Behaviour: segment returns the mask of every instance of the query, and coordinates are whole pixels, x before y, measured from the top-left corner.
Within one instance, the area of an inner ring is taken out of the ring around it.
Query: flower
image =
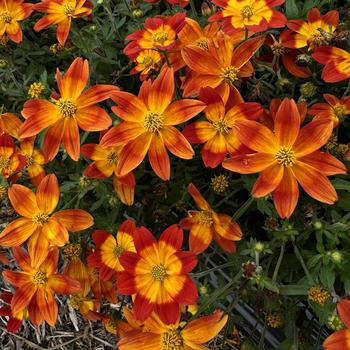
[[[8,134],[4,134],[0,136],[0,175],[3,175],[6,179],[13,175],[20,170],[25,166],[25,158],[20,154],[18,152],[12,138]]]
[[[231,217],[225,214],[216,214],[208,203],[202,196],[196,187],[192,183],[188,185],[187,189],[189,193],[195,201],[197,205],[201,210],[199,211],[189,211],[188,217],[181,220],[180,225],[186,229],[190,230],[189,244],[190,250],[196,254],[199,254],[206,250],[212,241],[214,239],[221,248],[229,252],[233,252],[236,250],[235,241],[239,241],[241,239],[242,235],[241,229],[237,223],[231,219]]]
[[[18,131],[22,123],[21,122],[17,116],[11,113],[2,113],[4,114],[0,114],[0,136],[5,133],[8,134],[13,137],[18,138]]]
[[[60,143],[63,142],[69,156],[74,160],[78,160],[80,153],[80,142],[79,127],[86,131],[100,131],[108,128],[112,122],[106,111],[94,105],[109,98],[112,93],[118,89],[110,85],[96,85],[83,92],[89,77],[89,68],[88,61],[81,58],[76,58],[71,65],[64,76],[57,69],[56,78],[60,95],[55,97],[53,102],[41,99],[35,99],[27,101],[24,105],[22,115],[27,119],[22,125],[19,132],[20,138],[25,138],[37,135],[43,129],[48,128],[44,138],[43,151],[48,161],[51,161],[57,154]]]
[[[316,49],[312,56],[314,60],[324,65],[325,65],[321,75],[322,79],[326,82],[334,83],[348,79],[350,76],[350,53],[344,50],[335,47],[329,46],[323,46]]]
[[[42,18],[35,24],[34,29],[36,31],[40,31],[52,25],[57,25],[57,34],[56,32],[58,43],[64,46],[68,37],[71,25],[72,18],[78,18],[91,15],[92,9],[92,3],[88,0],[45,0],[41,2],[34,5],[33,8],[38,11],[48,14]]]
[[[271,314],[267,314],[265,319],[268,326],[272,328],[278,328],[282,326],[283,324],[283,316],[279,313],[269,313]]]
[[[28,96],[31,98],[39,98],[44,93],[46,89],[44,84],[40,82],[35,82],[31,84],[28,90]]]
[[[138,52],[145,49],[152,49],[169,50],[175,45],[178,32],[182,29],[185,23],[185,13],[177,13],[176,15],[168,17],[160,16],[153,18],[147,18],[144,24],[144,29],[135,32],[127,36],[125,40],[131,40],[124,49],[124,53],[131,58],[137,56]]]
[[[22,40],[22,31],[20,25],[17,23],[29,17],[32,12],[32,4],[24,3],[23,0],[0,0],[0,38],[2,39],[5,35],[15,43],[20,43]]]
[[[299,195],[298,182],[307,193],[315,199],[324,203],[333,204],[337,199],[336,191],[326,176],[346,173],[346,166],[329,154],[319,151],[319,148],[325,145],[332,133],[333,125],[327,120],[323,119],[315,120],[300,128],[301,118],[296,103],[292,100],[285,98],[280,105],[275,116],[274,133],[265,126],[254,121],[245,120],[241,121],[238,136],[241,142],[257,153],[236,155],[223,162],[223,167],[232,171],[244,174],[262,172],[252,190],[253,197],[263,197],[272,192],[276,210],[281,218],[289,218],[296,207]]]
[[[286,0],[212,0],[213,3],[223,8],[223,10],[216,13],[209,18],[210,22],[222,20],[223,19],[222,29],[229,34],[235,31],[249,30],[253,32],[261,32],[265,31],[269,28],[277,28],[284,27],[287,21],[286,17],[280,12],[272,8],[283,4]]]
[[[184,327],[180,327],[180,320],[179,314],[173,324],[166,324],[154,313],[146,320],[142,326],[142,330],[140,329],[127,332],[121,332],[121,338],[117,345],[119,350],[163,350],[167,349],[176,350],[197,349],[208,350],[203,344],[214,338],[223,328],[227,322],[228,316],[223,314],[221,310],[217,310],[211,315],[207,316],[203,316],[186,324]],[[133,311],[124,308],[124,314],[130,324],[134,327],[136,326],[134,318]]]
[[[339,99],[335,96],[330,94],[324,94],[323,97],[327,103],[317,103],[312,105],[309,109],[309,114],[314,115],[316,119],[321,118],[330,119],[333,123],[333,127],[335,127],[342,121],[345,116],[350,114],[350,96],[346,96]]]
[[[26,171],[27,170],[28,174],[33,185],[38,186],[43,178],[45,177],[45,171],[43,166],[46,162],[44,155],[42,151],[34,148],[35,137],[32,137],[21,140],[20,145],[20,153],[24,156],[26,161],[25,166]]]
[[[28,318],[28,312],[27,308],[14,314],[13,314],[11,306],[11,302],[13,298],[14,294],[9,292],[2,292],[0,295],[0,299],[2,302],[8,304],[1,307],[0,308],[0,316],[8,316],[9,318],[6,329],[8,330],[6,331],[13,333],[17,333],[17,332],[22,325],[24,319]]]
[[[124,176],[117,176],[117,167],[122,146],[103,147],[97,144],[86,144],[81,147],[81,153],[86,157],[93,160],[93,161],[84,172],[84,175],[94,178],[101,179],[113,176],[113,183],[115,191],[122,202],[127,205],[132,205],[134,200],[135,177],[132,171]]]
[[[249,119],[256,120],[263,112],[261,105],[257,103],[240,103],[225,111],[225,103],[219,95],[214,89],[208,87],[200,89],[200,100],[204,102],[207,106],[204,111],[207,121],[197,121],[186,126],[183,133],[189,142],[194,143],[203,143],[205,144],[202,150],[202,156],[205,166],[213,168],[217,167],[224,159],[227,153],[233,153],[238,150],[241,144],[236,135],[236,130],[239,126],[240,119]]]
[[[4,270],[2,274],[5,280],[14,285],[17,289],[11,301],[11,306],[12,314],[15,315],[28,308],[28,312],[29,318],[34,324],[38,325],[45,321],[51,326],[55,325],[58,311],[57,304],[55,300],[55,293],[62,294],[78,293],[81,289],[80,284],[76,281],[64,275],[57,273],[57,266],[59,254],[57,248],[49,249],[47,253],[47,258],[38,264],[33,261],[32,256],[20,247],[13,247],[13,254],[18,264],[22,271],[16,271]]]
[[[87,293],[79,293],[70,296],[69,303],[72,308],[79,311],[82,315],[85,318],[89,320],[99,320],[103,317],[102,316],[98,311],[100,307],[100,302],[96,299],[91,298],[87,296]]]
[[[135,59],[136,66],[132,69],[130,73],[133,74],[141,73],[140,76],[141,81],[145,80],[149,75],[151,73],[154,71],[158,71],[162,64],[162,57],[159,52],[153,49],[148,49],[146,50],[140,51]]]
[[[62,210],[52,214],[57,207],[60,192],[56,176],[53,174],[48,174],[40,183],[35,194],[28,188],[24,186],[15,184],[10,187],[8,191],[8,196],[13,207],[22,217],[14,220],[0,233],[0,245],[10,247],[18,246],[29,240],[28,245],[29,253],[34,264],[38,265],[46,259],[50,246],[64,246],[68,241],[68,231],[74,232],[83,230],[93,225],[93,218],[90,214],[83,210],[77,209],[72,209]]]
[[[315,302],[315,303],[323,306],[330,298],[331,296],[329,292],[327,290],[320,286],[313,286],[315,287],[311,287],[308,291],[308,299],[311,301]]]
[[[349,338],[350,340],[350,300],[346,299],[342,299],[337,305],[338,314],[345,325],[347,327],[332,334],[324,341],[323,346],[326,350],[350,350]]]
[[[223,193],[228,189],[229,185],[229,180],[227,176],[223,174],[220,175],[216,176],[215,176],[211,178],[211,187],[213,188],[214,192],[219,194]]]
[[[222,100],[226,103],[231,92],[234,96],[233,100],[243,102],[240,94],[235,85],[241,78],[246,78],[252,75],[254,70],[252,65],[249,61],[264,42],[265,38],[262,36],[247,40],[235,48],[232,40],[226,35],[219,33],[216,42],[209,41],[208,45],[208,49],[193,45],[182,48],[182,55],[185,62],[194,73],[184,84],[184,96],[194,96],[198,94],[201,87],[207,87],[215,88],[222,98]]]
[[[103,230],[96,230],[92,235],[93,240],[96,245],[96,249],[87,259],[89,266],[98,268],[102,280],[107,281],[112,279],[116,274],[118,272],[125,271],[120,261],[120,257],[126,252],[136,252],[133,239],[133,235],[136,228],[135,222],[129,219],[121,223],[121,224],[115,237],[111,234]]]
[[[110,303],[115,304],[119,301],[116,294],[117,290],[115,283],[115,281],[103,281],[100,277],[99,269],[97,268],[88,268],[88,270],[90,278],[91,289],[95,298],[98,300],[103,300],[101,299],[106,298]]]
[[[174,80],[173,69],[164,68],[156,79],[152,82],[148,80],[143,82],[138,96],[125,92],[116,92],[111,99],[119,105],[112,107],[113,112],[123,120],[104,135],[100,143],[102,147],[108,147],[124,145],[119,155],[119,160],[117,166],[117,175],[122,177],[126,175],[140,164],[148,153],[148,157],[153,170],[162,180],[170,180],[170,162],[167,150],[179,157],[185,159],[191,159],[194,154],[192,147],[183,135],[173,126],[187,121],[202,111],[205,107],[204,102],[188,99],[178,100],[172,104],[174,92]]]
[[[149,317],[153,310],[156,311],[162,321],[168,324],[175,323],[178,318],[180,310],[180,304],[192,305],[198,297],[196,286],[187,274],[197,265],[197,260],[194,254],[190,252],[180,251],[183,240],[183,232],[181,228],[176,225],[172,225],[162,233],[158,242],[152,234],[145,227],[137,228],[134,234],[134,240],[136,252],[126,252],[120,257],[120,261],[125,270],[117,275],[117,280],[118,290],[120,294],[128,295],[135,294],[134,303],[134,310],[137,320],[144,321]]]
[[[335,31],[339,21],[339,11],[333,10],[322,16],[317,8],[312,8],[307,15],[307,22],[297,19],[291,20],[287,22],[287,25],[290,30],[284,31],[284,46],[290,48],[299,48],[308,47],[309,50],[314,50],[315,47],[327,45],[329,40],[333,37],[332,34]]]

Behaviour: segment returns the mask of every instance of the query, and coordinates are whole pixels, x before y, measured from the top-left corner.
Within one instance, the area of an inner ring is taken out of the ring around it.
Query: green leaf
[[[332,181],[331,181],[336,190],[345,190],[350,192],[350,182],[343,179],[338,178]]]
[[[286,8],[286,15],[288,19],[297,18],[299,17],[299,9],[297,5],[295,0],[286,0],[285,4]]]
[[[283,285],[279,287],[280,293],[282,295],[288,296],[299,295],[307,295],[308,293],[309,286],[305,285]]]

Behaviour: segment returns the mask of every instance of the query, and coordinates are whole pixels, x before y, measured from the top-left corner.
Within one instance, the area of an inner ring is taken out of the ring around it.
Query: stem
[[[193,15],[194,18],[198,23],[199,19],[199,18],[196,11],[194,0],[190,0],[190,5]]]
[[[307,268],[303,258],[298,248],[293,241],[294,251],[296,256],[302,266],[308,280],[311,285],[313,285],[315,284],[313,279],[308,269]]]
[[[207,275],[208,274],[215,271],[228,267],[232,266],[236,264],[237,263],[232,261],[215,267],[202,272],[196,273],[191,275],[195,278],[200,278]]]
[[[237,221],[246,211],[254,201],[254,198],[252,197],[250,197],[232,216],[231,219]]]
[[[276,281],[280,266],[282,262],[285,250],[285,243],[284,241],[281,247],[280,252],[275,269],[273,274],[272,281],[274,284]]]

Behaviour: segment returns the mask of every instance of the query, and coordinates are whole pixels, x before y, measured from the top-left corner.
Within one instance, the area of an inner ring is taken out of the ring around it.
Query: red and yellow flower
[[[94,178],[101,179],[113,176],[113,183],[115,191],[122,202],[127,205],[132,205],[134,200],[135,177],[132,171],[124,176],[117,176],[117,167],[122,146],[123,145],[108,147],[103,147],[97,144],[84,144],[81,149],[81,153],[86,157],[93,160],[93,161],[84,172],[84,175]]]
[[[326,176],[346,173],[345,165],[332,156],[319,150],[328,140],[332,133],[333,125],[329,120],[321,119],[315,120],[300,128],[301,118],[296,103],[292,100],[285,98],[279,107],[275,117],[274,133],[264,125],[249,120],[241,121],[238,136],[241,142],[257,153],[236,155],[223,162],[223,168],[243,174],[248,174],[262,172],[252,190],[253,197],[263,197],[272,192],[276,210],[281,218],[290,218],[297,204],[299,195],[298,182],[306,193],[315,199],[327,204],[333,204],[337,199],[336,191]]]
[[[71,23],[72,19],[88,16],[92,13],[92,3],[88,0],[45,0],[41,2],[36,4],[35,4],[33,8],[38,11],[48,14],[42,18],[35,24],[34,29],[36,31],[40,31],[53,25],[57,25],[57,31],[56,33],[58,42],[64,47],[70,31]]]
[[[8,196],[15,211],[23,217],[14,220],[0,233],[0,245],[8,247],[14,247],[19,246],[28,240],[28,248],[33,264],[38,265],[46,259],[50,246],[63,246],[69,241],[68,231],[73,232],[84,230],[93,225],[93,218],[90,214],[83,210],[77,209],[71,209],[63,210],[53,213],[57,206],[60,192],[57,179],[55,175],[49,173],[40,183],[35,194],[28,188],[24,186],[15,184],[8,191]]]
[[[24,3],[23,0],[0,0],[0,39],[5,35],[15,43],[21,43],[23,35],[21,28],[18,22],[22,21],[28,17],[29,17],[32,12],[33,5],[28,3]]]
[[[25,157],[26,163],[25,168],[28,174],[33,185],[38,186],[43,178],[45,177],[45,171],[43,166],[46,162],[45,157],[42,151],[34,148],[35,136],[30,138],[24,139],[20,142],[20,153]]]
[[[115,283],[115,281],[105,281],[101,279],[99,269],[97,268],[88,268],[90,279],[91,289],[95,299],[96,299],[100,301],[104,298],[108,300],[110,303],[115,304],[118,302],[117,293],[116,295],[117,289]]]
[[[78,160],[80,153],[80,142],[79,127],[86,131],[98,131],[105,130],[111,125],[112,121],[106,111],[94,105],[109,98],[117,88],[110,85],[96,85],[83,92],[89,78],[89,68],[88,61],[81,58],[76,58],[71,65],[64,76],[57,69],[56,78],[60,95],[55,97],[53,102],[41,99],[33,99],[26,102],[22,111],[22,115],[26,118],[20,129],[19,134],[20,138],[25,138],[35,136],[44,129],[48,128],[44,138],[43,151],[48,161],[51,161],[57,154],[60,143],[62,142],[70,157],[74,160]]]
[[[317,118],[321,118],[330,119],[333,123],[334,128],[343,120],[345,116],[350,114],[350,96],[343,97],[340,99],[333,95],[329,94],[324,94],[323,97],[327,103],[317,103],[313,105],[309,108],[309,114],[313,115]]]
[[[249,119],[256,120],[263,112],[261,105],[257,103],[242,103],[235,106],[227,111],[225,111],[225,104],[219,95],[211,88],[204,88],[200,90],[200,98],[207,106],[204,111],[207,121],[197,121],[189,125],[184,129],[183,133],[190,143],[194,143],[205,144],[202,150],[202,156],[205,166],[213,168],[217,167],[224,159],[227,153],[233,153],[239,149],[241,143],[235,134],[237,128],[239,128],[239,119]]]
[[[21,122],[17,116],[11,113],[2,113],[4,114],[0,114],[0,135],[4,134],[5,133],[15,138],[18,138],[18,132],[20,127],[22,123]]]
[[[100,301],[96,299],[91,298],[86,294],[88,293],[78,293],[71,295],[69,301],[70,306],[75,310],[79,311],[83,317],[89,320],[101,320],[102,316],[99,312],[98,312],[100,308]]]
[[[235,31],[249,30],[253,32],[261,32],[265,31],[269,28],[279,28],[284,27],[287,21],[286,17],[280,12],[272,8],[283,4],[286,0],[212,0],[213,3],[223,8],[224,9],[209,17],[210,22],[223,20],[222,29],[229,34]]]
[[[122,222],[115,237],[113,235],[103,230],[97,230],[91,235],[96,246],[96,250],[92,254],[88,256],[88,262],[89,266],[98,268],[99,270],[101,279],[105,281],[111,280],[115,277],[117,272],[125,271],[120,261],[120,257],[126,252],[136,252],[133,237],[136,226],[134,221],[130,219]]]
[[[350,350],[350,300],[344,299],[338,303],[337,306],[338,313],[346,328],[338,331],[332,334],[324,341],[323,346],[326,350]]]
[[[265,37],[261,36],[247,40],[239,46],[235,48],[232,40],[226,35],[220,32],[216,41],[217,42],[209,41],[207,50],[203,48],[193,45],[182,48],[182,55],[185,62],[190,69],[194,71],[194,74],[184,82],[184,96],[197,96],[201,87],[207,87],[215,88],[222,98],[225,103],[228,99],[231,91],[234,97],[229,97],[231,99],[243,101],[235,85],[241,78],[247,78],[251,76],[254,70],[252,65],[249,60],[254,55],[264,42]]]
[[[136,252],[125,252],[120,258],[121,263],[125,270],[117,275],[117,280],[118,290],[120,294],[135,295],[134,302],[134,311],[137,319],[144,321],[150,316],[153,310],[157,312],[161,320],[168,324],[175,323],[178,318],[181,304],[193,304],[196,300],[198,296],[196,286],[187,274],[197,265],[197,259],[193,253],[184,251],[180,251],[183,241],[183,230],[176,225],[172,225],[162,233],[158,242],[152,234],[145,227],[137,228],[134,234],[134,240]]]
[[[212,241],[214,239],[221,248],[229,252],[235,252],[236,248],[235,241],[239,241],[242,237],[242,232],[238,224],[232,220],[230,216],[225,214],[218,214],[212,209],[207,201],[203,197],[195,186],[191,182],[187,189],[201,211],[189,211],[188,216],[180,221],[180,225],[186,229],[190,230],[189,242],[190,250],[196,254],[199,254],[206,250]]]
[[[148,49],[140,51],[134,61],[135,61],[136,66],[131,70],[130,74],[136,74],[140,73],[140,80],[142,81],[146,79],[151,73],[156,72],[161,68],[163,59],[160,53],[153,49]]]
[[[288,21],[287,25],[290,30],[284,31],[284,46],[290,48],[299,48],[308,47],[309,50],[314,50],[315,47],[327,45],[332,33],[335,31],[339,21],[339,11],[333,10],[322,16],[317,8],[312,8],[307,15],[307,21],[299,20],[297,19]]]
[[[316,49],[312,56],[314,60],[324,65],[321,77],[326,82],[334,83],[345,80],[350,78],[350,53],[344,50],[335,47],[329,46],[323,46]]]
[[[27,308],[29,318],[34,324],[38,325],[45,321],[51,326],[55,326],[58,312],[58,308],[55,299],[55,293],[60,294],[78,293],[81,289],[80,283],[62,274],[57,274],[57,268],[59,253],[57,247],[49,250],[46,259],[38,264],[31,257],[25,250],[16,246],[13,250],[13,254],[18,264],[22,271],[17,271],[3,270],[3,278],[16,287],[16,291],[11,301],[12,316],[22,312]]]
[[[0,307],[0,316],[5,316],[9,317],[6,328],[8,332],[15,333],[17,333],[23,323],[23,320],[28,318],[28,312],[27,308],[18,312],[15,314],[13,314],[11,306],[11,302],[13,298],[14,294],[9,292],[2,292],[0,295],[0,300],[7,305]]]
[[[7,178],[13,175],[17,172],[21,170],[25,165],[25,157],[20,154],[19,153],[13,140],[10,135],[4,134],[0,136],[0,174]]]
[[[142,162],[147,153],[151,165],[155,173],[163,180],[170,180],[170,162],[167,150],[179,157],[185,159],[191,159],[195,153],[183,134],[173,126],[187,121],[202,111],[205,107],[204,102],[188,99],[178,100],[172,103],[174,92],[174,78],[173,69],[165,67],[154,82],[148,80],[143,82],[138,96],[125,92],[115,92],[112,99],[119,105],[112,107],[113,112],[123,120],[104,135],[100,143],[102,147],[111,147],[124,145],[120,153],[117,168],[117,175],[122,177],[128,174]]]
[[[125,40],[131,40],[124,49],[124,53],[131,58],[134,59],[140,51],[145,49],[168,50],[174,47],[179,32],[183,27],[185,23],[185,13],[177,13],[176,15],[169,17],[158,16],[154,18],[147,18],[144,24],[144,29],[135,32],[127,36]]]
[[[159,350],[170,349],[183,350],[194,349],[209,350],[203,345],[215,337],[223,328],[227,322],[228,316],[224,315],[222,311],[217,310],[211,315],[207,316],[203,316],[186,324],[180,326],[180,319],[179,314],[175,321],[171,324],[166,324],[154,313],[141,325],[136,329],[137,323],[135,319],[134,311],[124,308],[124,315],[131,326],[135,328],[133,331],[120,332],[121,339],[118,343],[118,349],[123,350]]]

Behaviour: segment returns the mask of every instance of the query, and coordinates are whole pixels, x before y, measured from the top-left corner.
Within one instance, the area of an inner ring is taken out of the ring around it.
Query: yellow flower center
[[[36,286],[41,287],[42,287],[47,283],[48,279],[46,272],[40,271],[42,270],[38,270],[34,273],[33,278],[33,282]]]
[[[83,297],[76,295],[72,295],[70,298],[69,302],[72,308],[76,310],[79,310],[83,303],[84,299]]]
[[[313,286],[315,287],[311,287],[308,291],[308,299],[316,303],[316,304],[323,305],[329,300],[331,296],[329,292],[322,287],[320,286]]]
[[[64,256],[68,259],[71,260],[75,258],[79,258],[82,252],[82,249],[80,244],[78,243],[70,243],[72,244],[67,244],[63,249]]]
[[[254,14],[254,10],[252,6],[248,5],[244,6],[240,11],[241,15],[242,15],[243,19],[247,19],[249,20]]]
[[[221,119],[213,123],[213,126],[215,130],[221,134],[225,134],[228,133],[229,129],[229,127],[225,119]]]
[[[320,30],[316,30],[318,31],[312,35],[310,40],[313,45],[316,46],[320,46],[327,43],[327,39],[326,38]]]
[[[202,210],[203,211],[199,211],[197,215],[198,220],[201,225],[208,226],[208,227],[212,225],[213,224],[213,220],[212,215],[210,211]]]
[[[7,193],[7,188],[5,186],[1,185],[0,186],[0,199],[4,198]]]
[[[111,165],[117,162],[118,158],[118,154],[114,151],[113,151],[107,154],[107,161],[109,165]]]
[[[164,281],[165,277],[167,276],[167,272],[165,267],[163,265],[159,264],[154,266],[153,265],[151,272],[152,278],[156,281],[160,281],[160,282]]]
[[[35,82],[31,84],[28,90],[28,96],[31,98],[38,98],[42,95],[45,90],[45,86],[40,82]]]
[[[180,331],[179,331],[175,329],[169,329],[167,332],[162,334],[161,342],[162,344],[162,350],[178,350],[182,349],[183,345],[183,339],[181,335]]]
[[[68,2],[63,5],[63,11],[65,15],[69,17],[73,16],[75,12],[75,8],[73,4]]]
[[[34,223],[35,224],[41,226],[46,223],[49,219],[49,216],[46,214],[44,213],[40,213],[36,215],[32,218],[32,220]]]
[[[118,245],[114,248],[113,252],[114,256],[118,258],[119,258],[124,251],[124,248]]]
[[[223,68],[220,74],[220,78],[224,79],[226,83],[230,84],[231,86],[237,79],[238,81],[238,75],[239,69],[236,69],[238,68],[232,66],[228,66],[228,67]]]
[[[159,31],[161,32],[156,32],[158,33],[153,34],[152,39],[156,42],[162,45],[164,45],[165,41],[168,40],[168,33],[164,31]]]
[[[6,10],[7,11],[5,11],[1,13],[0,14],[0,21],[6,24],[10,24],[12,21],[13,17],[12,17],[10,12]]]
[[[337,105],[333,106],[333,110],[337,117],[342,117],[345,113],[345,109],[344,105],[340,104],[335,104]]]
[[[163,125],[163,120],[162,116],[157,113],[152,112],[148,112],[145,116],[144,121],[144,128],[149,132],[155,133],[160,131],[162,129]]]
[[[78,108],[77,107],[75,103],[70,99],[66,99],[60,98],[56,103],[58,107],[61,114],[65,117],[73,117],[76,113]]]
[[[279,56],[283,54],[285,50],[285,49],[281,43],[277,42],[275,42],[272,46],[271,44],[271,49],[273,53],[275,56]]]
[[[296,159],[295,152],[291,149],[287,147],[281,147],[277,153],[276,152],[275,158],[277,161],[277,163],[286,167],[290,167],[295,163]]]
[[[32,156],[27,156],[26,159],[26,164],[27,168],[28,166],[32,166],[35,162],[34,157]]]
[[[206,49],[207,51],[208,47],[208,40],[206,38],[202,38],[200,39],[199,39],[195,42],[196,46],[201,47],[199,48]]]
[[[217,175],[219,176],[214,176],[211,180],[211,185],[215,193],[221,193],[225,192],[229,185],[229,183],[228,178],[224,175]]]
[[[144,68],[149,68],[153,66],[153,60],[151,56],[145,56],[143,59],[142,64],[146,67]]]
[[[0,168],[1,170],[4,169],[8,168],[10,164],[10,159],[6,157],[0,156]]]

